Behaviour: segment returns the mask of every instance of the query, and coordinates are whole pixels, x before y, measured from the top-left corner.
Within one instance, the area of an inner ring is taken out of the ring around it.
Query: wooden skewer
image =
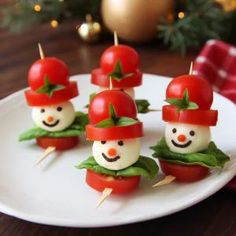
[[[96,206],[97,209],[108,197],[109,197],[113,190],[112,188],[105,188],[103,191],[101,196]]]
[[[189,75],[192,75],[193,67],[193,62],[192,60],[190,64]]]
[[[112,78],[110,75],[109,80],[109,89],[112,90],[113,89]]]
[[[41,60],[42,59],[46,58],[45,57],[45,56],[40,43],[38,43],[38,47]]]
[[[161,112],[163,110],[161,109],[148,109],[149,112]]]
[[[51,153],[55,151],[56,148],[51,146],[49,146],[44,152],[40,158],[35,165],[36,166],[40,164],[44,159],[46,159],[47,156],[51,154]]]
[[[162,180],[158,182],[151,187],[154,187],[152,188],[157,187],[169,184],[175,180],[176,178],[176,177],[169,175],[168,176],[164,176],[166,177]]]
[[[118,46],[119,42],[118,44],[118,38],[117,33],[118,32],[114,31],[114,45],[117,46]]]

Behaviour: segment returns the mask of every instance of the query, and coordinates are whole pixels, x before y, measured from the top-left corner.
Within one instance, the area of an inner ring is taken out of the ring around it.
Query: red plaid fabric
[[[194,62],[193,69],[193,74],[197,74],[207,79],[213,86],[214,90],[218,92],[232,101],[236,104],[236,47],[235,47],[224,42],[219,40],[208,40],[202,50],[201,50]],[[236,190],[236,176],[227,186],[232,189]]]

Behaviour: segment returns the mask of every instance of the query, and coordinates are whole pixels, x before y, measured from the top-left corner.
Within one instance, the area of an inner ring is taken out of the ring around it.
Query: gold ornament
[[[101,9],[102,16],[104,24],[111,32],[117,31],[119,38],[129,41],[138,42],[144,42],[153,39],[156,35],[158,22],[164,18],[167,19],[173,19],[174,0],[102,0]]]
[[[216,2],[220,4],[225,12],[236,11],[236,0],[215,0]]]
[[[79,26],[77,26],[77,30],[79,35],[83,41],[91,43],[96,42],[100,39],[101,31],[102,31],[100,23],[96,22],[94,22],[91,15],[89,14],[87,14],[86,17],[86,22],[85,22]]]

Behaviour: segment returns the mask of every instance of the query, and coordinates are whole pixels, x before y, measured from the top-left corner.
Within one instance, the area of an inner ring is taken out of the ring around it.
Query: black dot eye
[[[62,111],[62,107],[57,107],[57,111],[60,111],[58,112]]]
[[[173,128],[172,131],[174,133],[178,132],[177,131],[176,128]]]
[[[105,144],[107,142],[105,141],[101,141],[101,144]]]
[[[44,111],[46,110],[42,108],[40,111],[42,113],[46,112]]]
[[[125,145],[124,144],[124,143],[121,139],[119,142],[118,140],[118,145],[121,146]]]
[[[196,133],[192,130],[188,133],[192,136],[196,135],[194,134]]]

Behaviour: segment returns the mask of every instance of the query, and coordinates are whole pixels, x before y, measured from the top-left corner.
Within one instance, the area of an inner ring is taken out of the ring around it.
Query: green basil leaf
[[[229,157],[225,154],[219,149],[218,149],[214,143],[215,142],[210,142],[207,149],[197,153],[189,153],[185,154],[173,152],[168,147],[164,138],[162,138],[157,145],[156,145],[150,148],[154,150],[153,157],[154,157],[174,163],[190,165],[196,164],[210,168],[223,168],[225,163],[229,160]]]
[[[138,121],[134,119],[127,117],[120,117],[117,122],[116,125],[117,126],[127,126],[132,125],[138,123]]]
[[[187,89],[187,87],[184,91],[183,97],[181,98],[169,98],[165,100],[168,103],[177,107],[178,108],[178,112],[182,111],[180,110],[192,109],[190,110],[198,109],[199,107],[196,103],[189,101],[189,94]]]
[[[44,81],[44,85],[40,87],[40,88],[36,90],[36,93],[42,94],[46,94],[50,97],[52,96],[55,91],[57,91],[61,90],[65,88],[66,87],[62,85],[58,85],[50,84],[50,82],[48,76],[49,75],[45,75]]]
[[[154,178],[158,172],[158,166],[154,160],[150,158],[142,156],[140,156],[139,160],[134,164],[133,165],[122,170],[110,170],[105,168],[98,165],[95,160],[94,157],[90,157],[77,166],[76,167],[76,168],[81,169],[90,169],[97,173],[102,174],[114,176],[116,177],[121,176],[125,177],[134,176],[142,176],[150,178]]]
[[[38,127],[34,128],[28,130],[24,132],[20,135],[18,140],[20,141],[24,141],[34,139],[38,137],[45,136],[49,133],[47,131],[40,128],[36,128]]]
[[[135,101],[137,108],[138,113],[145,113],[149,112],[149,108],[150,104],[147,100],[143,99],[136,99]]]
[[[100,128],[107,128],[111,127],[115,125],[114,121],[112,119],[108,118],[108,119],[103,120],[96,124],[95,127]]]

